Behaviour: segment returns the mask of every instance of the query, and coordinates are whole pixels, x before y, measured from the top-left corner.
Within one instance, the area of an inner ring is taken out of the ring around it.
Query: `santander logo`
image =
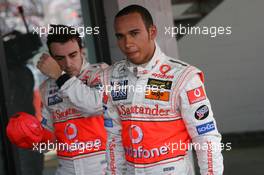
[[[52,112],[52,115],[54,119],[62,119],[66,117],[69,117],[75,114],[78,114],[79,113],[77,109],[73,108],[68,108],[64,111],[62,111],[58,109]]]
[[[155,106],[140,106],[136,105],[130,106],[131,105],[127,106],[123,105],[118,106],[118,111],[121,116],[125,116],[135,114],[143,114],[155,116],[164,116],[169,115],[169,109],[160,108],[158,104],[153,105]]]

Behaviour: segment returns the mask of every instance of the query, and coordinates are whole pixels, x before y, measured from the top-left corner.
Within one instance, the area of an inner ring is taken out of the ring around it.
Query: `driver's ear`
[[[156,25],[153,25],[149,27],[149,32],[150,38],[151,40],[155,40],[155,39],[157,35],[157,29]]]
[[[84,47],[80,49],[81,56],[84,58],[86,57],[86,51]]]

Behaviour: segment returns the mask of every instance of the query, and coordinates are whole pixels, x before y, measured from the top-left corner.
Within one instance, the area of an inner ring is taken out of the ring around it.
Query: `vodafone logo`
[[[206,96],[204,90],[202,86],[199,87],[194,89],[193,89],[189,91],[187,91],[187,93],[188,99],[190,104],[193,104],[201,101],[206,99]]]
[[[68,123],[65,128],[64,131],[64,133],[69,140],[71,140],[75,138],[76,138],[78,131],[76,125],[72,123]]]
[[[137,144],[141,142],[143,138],[143,134],[142,130],[139,126],[135,125],[131,125],[130,127],[129,134],[131,141],[133,144]]]
[[[201,96],[201,92],[200,89],[195,89],[194,92],[195,97],[197,97],[197,98]]]
[[[171,71],[171,67],[169,65],[165,64],[160,67],[160,71],[162,74],[166,74],[170,69]]]
[[[161,65],[159,69],[160,71],[160,73],[154,73],[151,75],[157,78],[172,79],[174,78],[174,75],[167,75],[166,73],[171,70],[171,67],[169,65],[165,64]]]

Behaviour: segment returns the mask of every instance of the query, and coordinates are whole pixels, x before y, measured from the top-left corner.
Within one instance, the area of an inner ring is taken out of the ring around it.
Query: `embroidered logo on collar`
[[[124,74],[126,70],[125,66],[120,67],[118,68],[118,72],[121,74]]]
[[[113,71],[112,78],[117,78],[118,79],[122,78],[127,77],[128,73],[128,71],[127,66],[122,64],[123,65],[117,65]]]
[[[133,71],[134,75],[139,76],[147,74],[149,71],[143,68],[139,67],[134,67]]]
[[[157,78],[169,79],[173,79],[174,77],[174,75],[167,75],[165,74],[171,70],[171,68],[168,64],[164,64],[162,65],[161,65],[159,69],[160,71],[160,73],[154,73],[151,75]]]
[[[165,74],[172,69],[171,68],[169,65],[165,64],[160,67],[160,72],[163,74]]]

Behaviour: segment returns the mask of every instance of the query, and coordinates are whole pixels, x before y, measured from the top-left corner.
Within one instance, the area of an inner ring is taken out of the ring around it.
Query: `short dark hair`
[[[74,27],[63,25],[56,25],[52,24],[51,26],[50,24],[50,30],[47,37],[47,44],[50,54],[52,54],[50,50],[50,44],[54,42],[63,43],[67,42],[71,40],[76,40],[80,48],[82,48],[82,40],[79,33],[78,32]]]
[[[145,8],[139,5],[133,4],[134,5],[130,5],[126,7],[121,10],[116,14],[115,19],[122,16],[127,15],[131,13],[139,13],[145,25],[146,29],[147,29],[152,26],[153,26],[153,19],[149,11]]]

